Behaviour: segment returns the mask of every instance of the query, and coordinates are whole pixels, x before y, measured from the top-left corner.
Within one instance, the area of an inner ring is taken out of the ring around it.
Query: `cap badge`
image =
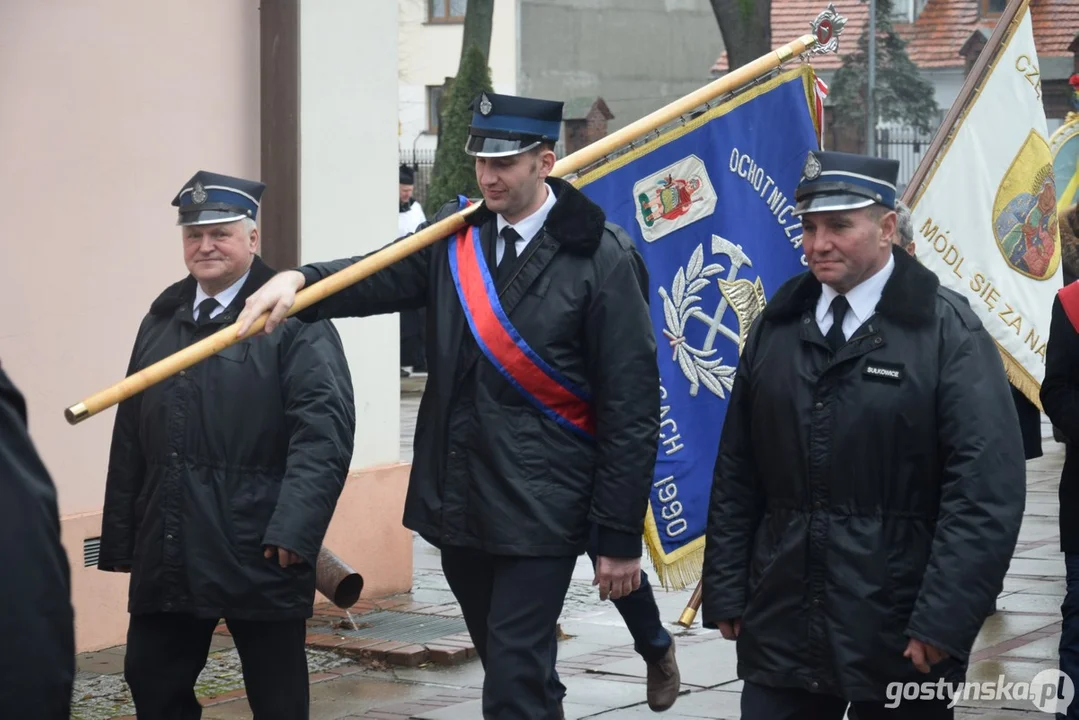
[[[493,108],[492,104],[486,94],[482,94],[479,106],[479,110],[482,115],[486,116],[490,114]]]
[[[196,182],[192,194],[192,201],[197,204],[203,204],[207,199],[207,194],[200,182]]]
[[[815,180],[820,176],[822,168],[819,159],[812,153],[810,153],[807,158],[803,170],[803,175],[806,180]]]

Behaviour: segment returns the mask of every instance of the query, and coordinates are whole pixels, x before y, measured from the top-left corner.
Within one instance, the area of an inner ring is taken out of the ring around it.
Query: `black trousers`
[[[125,678],[131,691],[139,720],[198,720],[203,713],[194,691],[195,683],[206,662],[216,621],[182,614],[132,615],[129,626],[124,671]],[[244,684],[254,720],[307,720],[309,716],[309,683],[305,649],[306,623],[303,619],[263,622],[226,619],[242,664]]]
[[[840,720],[844,718],[862,720],[953,720],[955,711],[947,707],[948,700],[901,700],[895,708],[886,707],[884,703],[867,703],[861,702],[850,704],[842,698],[817,694],[798,689],[768,687],[745,681],[741,696],[741,717],[745,720],[756,720],[760,718],[771,720]],[[850,715],[845,715],[849,705],[851,709]]]
[[[648,663],[658,662],[668,651],[673,641],[671,635],[663,626],[658,607],[646,572],[641,570],[641,583],[639,588],[621,599],[611,601],[620,614],[634,641],[635,651]],[[557,649],[557,636],[551,641],[555,644],[551,654],[553,691],[557,697],[564,699],[566,695],[566,688],[561,682],[556,669]],[[598,558],[598,527],[593,526],[588,553],[594,569]]]
[[[559,698],[553,693],[552,670],[552,639],[576,561],[576,557],[518,557],[498,556],[463,548],[443,547],[441,557],[445,577],[459,603],[472,640],[485,670],[482,705],[484,718],[490,720],[559,720]]]

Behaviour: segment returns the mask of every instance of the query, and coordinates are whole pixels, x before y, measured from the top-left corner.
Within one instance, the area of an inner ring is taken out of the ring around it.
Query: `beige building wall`
[[[428,86],[442,86],[446,78],[456,74],[460,57],[464,23],[428,23],[428,0],[399,0],[397,61],[398,65],[400,146],[403,150],[436,148],[437,137],[423,134],[428,129]],[[491,43],[488,64],[491,70],[492,87],[496,93],[517,94],[519,32],[518,13],[518,0],[494,0]]]
[[[397,235],[396,120],[392,108],[398,92],[396,53],[398,9],[394,0],[371,3],[348,0],[302,0],[300,7],[300,262],[309,263],[369,253],[392,241]],[[401,525],[409,465],[400,462],[399,314],[335,320],[348,358],[356,399],[356,434],[352,473],[341,496],[325,543],[365,577],[364,597],[410,590],[412,574],[412,534]],[[362,216],[352,213],[362,206]]]
[[[98,536],[114,408],[73,427],[62,416],[66,407],[124,377],[135,333],[152,300],[168,285],[186,275],[171,199],[198,168],[256,177],[259,171],[259,0],[192,0],[180,4],[137,0],[0,2],[0,217],[5,218],[0,286],[6,311],[0,332],[0,361],[27,398],[31,435],[58,488],[64,539],[70,557],[79,649],[122,643],[126,620],[127,577],[83,567],[83,539]]]
[[[260,175],[259,0],[189,0],[179,3],[138,0],[53,0],[45,1],[0,1],[0,215],[3,219],[0,297],[7,311],[0,323],[0,362],[27,399],[31,435],[58,488],[64,540],[71,562],[78,651],[122,644],[127,624],[126,601],[127,577],[83,567],[83,541],[98,536],[114,407],[73,427],[64,420],[63,409],[123,378],[137,327],[155,297],[168,285],[186,276],[171,198],[199,168],[253,178]],[[409,589],[412,557],[399,519],[404,477],[396,456],[396,397],[365,398],[368,387],[357,381],[357,398],[363,423],[381,414],[391,419],[392,454],[380,453],[362,442],[353,465],[368,484],[350,482],[327,543],[349,562],[380,549],[372,538],[393,538],[382,561],[362,567],[369,580],[365,595]],[[379,55],[396,51],[396,21],[381,11],[375,24],[356,23],[345,43],[368,47],[354,68],[352,78],[363,77]],[[360,115],[372,107],[356,94],[350,103],[324,106],[325,112]],[[396,347],[396,326],[384,330],[372,347]],[[332,170],[327,160],[303,180],[317,187],[316,176]],[[335,200],[336,211],[353,206],[362,193]],[[392,147],[393,126],[374,142]],[[396,388],[396,368],[382,383]],[[378,82],[389,106],[397,99]],[[357,230],[352,223],[340,223],[334,231]],[[358,379],[370,368],[351,364]],[[388,196],[385,203],[389,227],[393,205]],[[305,44],[318,46],[319,38],[304,36]],[[380,466],[364,473],[364,462]],[[343,12],[350,3],[333,2]]]

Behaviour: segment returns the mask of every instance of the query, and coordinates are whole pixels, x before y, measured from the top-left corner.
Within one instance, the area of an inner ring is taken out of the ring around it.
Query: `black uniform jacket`
[[[292,321],[271,336],[260,335],[235,344],[119,404],[115,422],[107,479],[99,567],[106,570],[132,565],[128,607],[131,613],[184,612],[200,616],[271,620],[310,616],[313,607],[316,559],[350,465],[354,442],[355,410],[351,379],[339,336],[331,323],[306,324]],[[138,332],[130,362],[129,375],[213,333],[235,319],[248,296],[275,273],[256,256],[246,283],[229,307],[200,329],[191,318],[196,284],[192,276],[168,288],[154,301]],[[296,551],[306,562],[284,568],[262,556],[266,544]]]
[[[75,670],[73,609],[71,603],[70,566],[61,541],[56,489],[28,434],[25,400],[4,371],[0,369],[0,567],[0,640],[5,650],[0,656],[0,718],[34,718],[44,720],[68,720],[70,713],[71,694]]]
[[[647,276],[642,260],[625,231],[605,222],[603,211],[569,183],[552,178],[547,180],[557,199],[541,232],[521,253],[516,272],[497,285],[500,302],[514,328],[544,362],[589,394],[597,423],[594,443],[567,430],[529,403],[481,352],[469,329],[449,266],[450,240],[442,239],[309,308],[299,318],[362,316],[426,307],[429,375],[416,423],[415,451],[403,522],[435,543],[476,548],[497,554],[529,556],[578,554],[586,549],[591,521],[598,524],[600,555],[635,557],[641,555],[643,524],[653,474],[659,429],[659,385],[656,343],[647,308]],[[479,226],[486,260],[493,267],[497,217],[483,207],[469,216],[469,222]],[[353,258],[301,268],[310,284],[361,259]],[[437,213],[436,221],[457,210],[451,203]]]
[[[969,304],[903,251],[894,250],[895,266],[874,314],[833,357],[814,317],[822,285],[808,272],[780,287],[754,326],[739,365],[717,456],[706,538],[703,587],[703,623],[713,627],[720,619],[743,618],[738,644],[738,675],[751,682],[842,695],[850,700],[885,701],[888,682],[936,682],[937,674],[921,675],[903,653],[911,637],[945,650],[952,660],[934,667],[934,673],[948,673],[967,661],[971,647],[1002,586],[1018,536],[1025,504],[1025,465],[1020,428],[998,349]]]
[[[1054,427],[1060,430],[1066,443],[1066,453],[1059,486],[1059,522],[1061,551],[1067,553],[1079,553],[1079,335],[1068,318],[1058,296],[1053,302],[1050,331],[1046,349],[1046,370],[1041,389],[1040,397],[1044,410]]]

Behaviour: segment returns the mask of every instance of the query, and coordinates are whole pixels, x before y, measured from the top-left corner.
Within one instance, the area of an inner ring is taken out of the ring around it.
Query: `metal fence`
[[[894,126],[878,127],[877,134],[877,155],[882,158],[898,160],[900,164],[897,187],[897,191],[901,194],[906,187],[926,152],[932,140],[932,135],[923,134],[910,127]]]

